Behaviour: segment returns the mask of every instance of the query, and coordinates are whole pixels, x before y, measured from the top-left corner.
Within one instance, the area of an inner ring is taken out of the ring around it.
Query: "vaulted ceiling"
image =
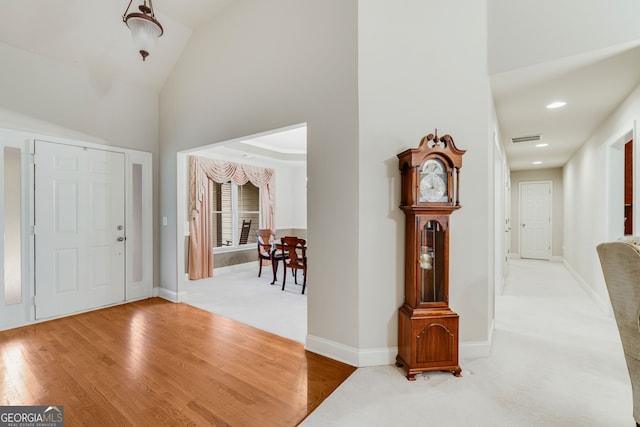
[[[192,33],[227,7],[231,0],[153,0],[156,17],[164,29],[164,33],[151,55],[143,62],[132,44],[130,32],[123,23],[123,15],[130,1],[126,0],[105,1],[101,0],[22,0],[0,2],[0,42],[85,69],[100,76],[108,76],[158,92],[173,69]],[[130,11],[138,11],[136,6],[139,2],[133,1]]]
[[[637,42],[628,45],[495,74],[489,78],[509,164],[512,170],[562,166],[575,151],[613,111],[640,81],[640,49]],[[143,62],[131,42],[130,33],[121,19],[129,0],[21,0],[0,2],[0,42],[87,70],[92,74],[114,78],[159,93],[193,32],[213,19],[222,18],[226,8],[233,7],[233,0],[155,0],[153,4],[157,18],[164,27],[164,34],[147,60]],[[512,137],[540,135],[548,147],[536,148],[534,143],[510,143]],[[564,100],[568,105],[558,110],[546,110],[545,105],[554,100]],[[540,166],[532,165],[535,160],[541,161]]]

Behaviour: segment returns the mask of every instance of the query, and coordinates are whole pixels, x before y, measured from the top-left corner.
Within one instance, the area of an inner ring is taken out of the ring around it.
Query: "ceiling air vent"
[[[533,141],[539,141],[541,140],[541,136],[539,133],[538,135],[534,135],[518,137],[512,138],[512,143],[519,143]]]

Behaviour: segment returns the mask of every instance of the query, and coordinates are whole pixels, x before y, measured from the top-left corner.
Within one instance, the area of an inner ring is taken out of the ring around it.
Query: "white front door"
[[[543,182],[520,182],[520,252],[521,258],[528,258],[549,260],[551,257],[551,182],[545,181]]]
[[[35,142],[35,276],[36,318],[40,319],[72,313],[124,301],[125,297],[125,217],[124,154],[107,151],[40,141]]]

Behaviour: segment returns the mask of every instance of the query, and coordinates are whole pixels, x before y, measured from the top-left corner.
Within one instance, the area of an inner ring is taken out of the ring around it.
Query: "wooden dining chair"
[[[307,272],[306,240],[293,236],[284,236],[281,240],[282,253],[284,258],[283,263],[284,266],[282,290],[285,289],[287,269],[291,269],[294,273],[294,280],[297,285],[297,271],[302,270],[304,277],[303,281],[302,294],[304,294],[306,286]]]
[[[247,244],[248,240],[248,238],[251,227],[252,220],[243,220],[241,231],[239,239],[239,243],[240,245]]]
[[[275,239],[275,234],[273,230],[267,229],[258,229],[256,232],[259,268],[258,277],[261,277],[262,267],[266,260],[272,262],[272,250],[276,248],[271,247],[273,246]]]

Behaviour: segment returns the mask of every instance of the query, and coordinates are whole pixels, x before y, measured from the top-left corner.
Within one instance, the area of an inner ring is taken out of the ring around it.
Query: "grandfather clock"
[[[448,306],[449,292],[449,249],[450,215],[460,207],[459,196],[459,174],[465,150],[457,149],[450,134],[438,138],[437,131],[422,138],[418,149],[410,149],[398,154],[401,177],[401,208],[406,214],[404,304],[399,308],[398,353],[395,364],[406,369],[408,380],[415,380],[415,375],[422,372],[439,370],[452,372],[456,376],[462,375],[458,360],[458,334],[459,316]]]

